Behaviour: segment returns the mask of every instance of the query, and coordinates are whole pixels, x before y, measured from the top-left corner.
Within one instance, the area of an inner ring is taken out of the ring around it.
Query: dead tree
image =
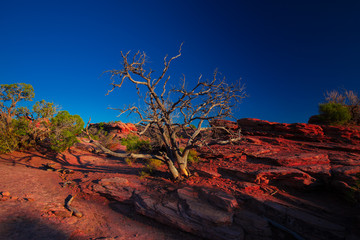
[[[204,126],[206,122],[216,119],[231,117],[233,107],[241,101],[245,96],[244,88],[239,81],[234,84],[227,84],[224,78],[220,79],[217,71],[214,72],[212,79],[203,81],[201,75],[197,80],[195,85],[187,89],[185,77],[182,78],[182,82],[177,88],[169,89],[168,85],[170,78],[167,74],[171,62],[181,56],[181,47],[180,45],[179,53],[170,59],[164,58],[163,68],[159,76],[154,77],[154,71],[145,69],[145,64],[148,56],[142,52],[138,52],[130,58],[130,52],[122,53],[122,68],[119,70],[113,70],[107,71],[111,76],[113,88],[108,92],[112,92],[116,88],[121,88],[126,80],[134,84],[137,90],[138,96],[143,102],[145,108],[138,106],[133,106],[122,109],[115,109],[120,111],[120,115],[126,113],[134,113],[138,115],[141,123],[145,125],[143,133],[150,128],[155,128],[166,150],[159,158],[166,163],[173,177],[177,179],[182,176],[187,178],[190,174],[187,161],[190,150],[196,147],[201,140],[201,132],[205,130]],[[179,130],[186,134],[188,139],[184,148],[180,148],[178,141]]]

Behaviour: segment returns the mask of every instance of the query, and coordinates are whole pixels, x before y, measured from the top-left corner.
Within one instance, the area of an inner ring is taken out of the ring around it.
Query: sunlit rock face
[[[246,135],[264,136],[273,137],[279,137],[288,139],[301,140],[324,142],[339,142],[350,143],[354,144],[360,140],[360,133],[359,129],[351,128],[340,126],[334,126],[320,125],[300,123],[295,123],[291,124],[271,122],[268,121],[250,118],[244,118],[237,121],[238,126],[241,128],[243,134]]]
[[[359,213],[358,208],[360,201],[359,191],[354,191],[359,184],[360,168],[360,145],[359,130],[350,128],[314,125],[301,123],[293,124],[276,123],[255,119],[241,119],[236,122],[224,120],[213,121],[211,125],[219,128],[206,136],[215,136],[220,139],[228,139],[227,134],[232,133],[235,137],[240,132],[241,140],[227,144],[214,141],[209,144],[198,148],[200,159],[198,163],[190,165],[192,177],[176,183],[162,183],[155,179],[151,180],[151,189],[142,184],[137,185],[122,178],[107,178],[94,183],[89,189],[102,195],[121,202],[125,202],[135,206],[135,211],[162,223],[194,234],[206,239],[320,239],[356,239],[359,234],[357,229],[358,223],[356,217]],[[111,127],[122,134],[127,128],[116,125]]]

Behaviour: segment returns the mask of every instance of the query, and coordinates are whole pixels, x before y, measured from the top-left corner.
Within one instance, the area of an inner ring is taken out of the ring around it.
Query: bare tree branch
[[[116,88],[121,88],[126,80],[134,84],[137,90],[138,97],[142,100],[146,107],[130,106],[123,109],[115,109],[120,111],[120,115],[125,113],[136,114],[140,119],[139,123],[145,124],[145,129],[139,134],[143,134],[151,128],[155,129],[154,132],[163,143],[166,150],[166,156],[161,157],[168,165],[171,172],[176,179],[179,175],[173,163],[177,163],[181,175],[189,177],[190,173],[187,167],[187,159],[190,149],[194,148],[200,143],[205,141],[200,137],[203,130],[203,124],[214,119],[223,118],[228,118],[232,116],[232,108],[239,104],[244,97],[246,97],[243,86],[239,83],[227,85],[225,78],[219,78],[219,72],[215,70],[210,80],[203,80],[201,74],[196,84],[188,89],[186,85],[186,80],[183,76],[181,85],[177,88],[167,90],[170,76],[167,76],[170,66],[173,61],[181,56],[182,45],[181,43],[178,54],[172,57],[168,60],[166,55],[163,61],[163,68],[160,76],[153,78],[154,71],[145,69],[147,58],[146,53],[136,52],[131,59],[129,51],[125,54],[121,51],[122,61],[122,68],[119,70],[113,70],[107,71],[110,75],[112,89],[108,93],[112,92]],[[178,135],[181,129],[189,139],[181,152],[178,140]],[[188,127],[194,123],[198,126],[190,132]],[[145,92],[145,95],[141,96],[141,92]]]

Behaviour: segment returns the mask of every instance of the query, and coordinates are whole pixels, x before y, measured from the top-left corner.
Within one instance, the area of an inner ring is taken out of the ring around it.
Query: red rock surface
[[[93,154],[93,147],[86,143],[79,144],[68,151],[57,156],[44,155],[37,153],[16,153],[0,156],[0,171],[2,175],[0,182],[1,199],[0,220],[3,224],[0,230],[6,236],[15,236],[11,230],[28,225],[28,221],[18,220],[19,216],[26,216],[38,223],[40,237],[53,233],[60,234],[58,239],[95,239],[101,237],[121,239],[261,239],[344,239],[348,240],[359,239],[360,219],[360,196],[355,190],[359,181],[360,165],[360,147],[359,130],[350,128],[318,126],[309,124],[288,124],[274,123],[253,119],[242,119],[236,122],[222,121],[215,123],[227,127],[229,131],[237,131],[241,128],[242,140],[233,144],[221,145],[216,143],[198,148],[200,161],[190,166],[193,176],[180,182],[172,182],[165,166],[161,166],[153,177],[141,178],[138,174],[146,164],[140,160],[127,165],[124,160]],[[78,193],[73,205],[85,214],[83,218],[61,217],[67,213],[63,206],[63,199],[69,194]],[[56,169],[65,168],[73,170],[73,174],[45,171],[41,166],[47,163],[55,163],[52,167]],[[144,215],[161,223],[157,225],[152,221],[137,214]],[[181,231],[193,233],[199,237],[187,234]],[[48,212],[47,203],[52,207]],[[166,226],[174,227],[183,231],[173,229]],[[123,151],[121,146],[115,147]]]
[[[277,137],[289,139],[300,140],[323,142],[341,142],[354,144],[360,140],[360,130],[357,128],[350,128],[339,126],[321,126],[312,124],[298,123],[291,124],[271,122],[266,121],[257,119],[245,118],[237,121],[239,127],[241,128],[244,135],[251,135],[260,136]]]

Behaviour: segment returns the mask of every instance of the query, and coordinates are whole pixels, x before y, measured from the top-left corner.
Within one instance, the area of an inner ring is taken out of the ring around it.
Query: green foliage
[[[14,116],[16,113],[16,106],[18,102],[23,100],[26,101],[32,101],[33,97],[35,96],[33,87],[29,84],[21,83],[17,83],[15,84],[1,84],[0,87],[0,114],[7,122],[9,124],[11,120]]]
[[[84,122],[79,115],[71,115],[66,111],[60,111],[55,117],[51,119],[51,125],[50,129],[51,131],[49,136],[50,142],[50,148],[57,152],[61,152],[72,146],[77,140],[76,135],[80,134],[84,126]]]
[[[340,103],[328,102],[329,103],[320,104],[319,106],[319,110],[320,114],[319,117],[324,123],[332,125],[342,125],[348,123],[351,119],[351,114],[348,108]]]
[[[143,179],[147,177],[151,176],[151,172],[150,174],[146,169],[143,169],[143,170],[139,172],[140,178],[141,179]]]
[[[147,166],[148,166],[153,169],[156,169],[160,167],[161,165],[162,167],[163,162],[161,160],[157,159],[148,159],[147,162]]]
[[[140,177],[143,178],[150,176],[152,176],[156,173],[154,172],[164,163],[160,160],[156,159],[148,159],[146,164],[145,165],[145,166],[140,173]]]
[[[70,115],[69,112],[65,111],[60,111],[55,117],[51,119],[52,130],[53,129],[65,129],[71,132],[75,135],[79,134],[82,130],[84,127],[84,122],[80,116],[78,115]]]
[[[89,133],[92,139],[99,141],[101,144],[108,148],[112,148],[110,147],[114,145],[119,143],[119,140],[116,138],[114,138],[114,135],[109,134],[107,123],[101,122],[96,124],[91,124],[88,130]]]
[[[28,117],[30,118],[31,114],[30,110],[26,107],[18,107],[15,111],[15,115],[17,118]]]
[[[35,142],[32,139],[30,124],[29,120],[22,118],[17,119],[13,119],[10,124],[5,124],[4,122],[0,124],[0,153],[5,153],[10,152],[15,150],[28,148],[34,146]]]
[[[360,125],[360,99],[355,92],[344,89],[343,91],[334,90],[325,93],[325,99],[326,103],[320,104],[319,109],[320,114],[310,117],[308,122],[314,124],[319,124],[340,125],[347,124],[356,125]]]
[[[188,163],[197,163],[199,160],[198,154],[196,150],[194,149],[190,149],[188,156],[188,159],[186,159],[190,162]],[[184,148],[180,148],[180,151],[183,152],[184,150]]]
[[[36,146],[38,143],[58,152],[65,150],[77,141],[76,137],[83,129],[84,123],[80,116],[76,115],[70,115],[67,111],[62,111],[54,117],[57,110],[53,103],[49,103],[44,100],[35,103],[31,111],[26,107],[16,107],[20,101],[32,101],[35,95],[32,85],[22,83],[16,84],[0,84],[0,153],[4,153]]]
[[[127,147],[127,151],[134,152],[150,152],[152,149],[151,145],[149,140],[144,140],[139,138],[139,137],[140,136],[128,134],[127,137],[121,139],[121,144]]]
[[[47,102],[44,100],[39,101],[34,104],[33,109],[33,113],[36,114],[36,118],[46,118],[50,119],[51,118],[56,114],[57,110],[53,103]]]
[[[8,129],[1,124],[2,126],[0,126],[0,153],[7,153],[16,150],[18,146],[17,138],[16,137],[12,132],[12,131]]]
[[[188,156],[188,161],[191,163],[197,163],[199,160],[198,154],[196,150],[192,149],[191,149]]]
[[[17,101],[23,100],[32,101],[35,95],[34,92],[32,85],[23,83],[16,83],[14,84],[1,84],[0,87],[0,101],[3,102],[10,101],[14,101],[19,102]]]
[[[17,104],[21,101],[31,101],[34,96],[34,90],[32,86],[28,84],[22,83],[18,83],[14,84],[1,84],[0,87],[0,153],[4,153],[16,150],[24,146],[28,137],[28,124],[23,118],[13,119],[20,111],[24,116],[28,110],[28,109],[24,107],[18,109]]]
[[[126,158],[125,161],[127,164],[127,165],[132,166],[133,164],[133,160],[130,158]]]

